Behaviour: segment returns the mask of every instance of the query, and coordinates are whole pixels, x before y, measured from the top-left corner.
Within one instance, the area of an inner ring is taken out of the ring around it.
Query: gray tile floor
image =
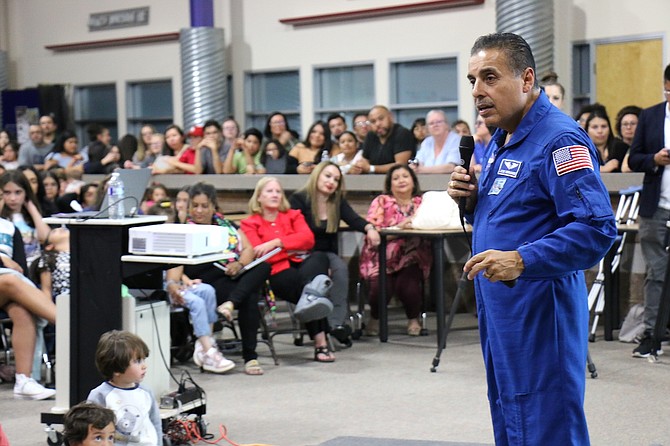
[[[222,376],[201,373],[193,366],[185,366],[208,394],[207,418],[210,432],[218,433],[220,425],[225,425],[230,439],[236,443],[299,446],[326,444],[355,444],[335,442],[350,437],[362,437],[359,444],[379,444],[364,438],[409,440],[429,442],[493,444],[483,366],[479,349],[475,318],[468,314],[458,314],[437,374],[429,371],[435,352],[435,330],[428,337],[410,338],[404,334],[404,325],[401,314],[392,311],[391,338],[385,345],[372,338],[362,338],[350,349],[337,352],[337,361],[331,365],[312,362],[312,346],[295,347],[289,335],[275,337],[281,364],[274,366],[266,348],[259,344],[260,361],[266,372],[264,376],[255,377],[243,375],[240,356],[231,356],[238,365],[232,372]],[[600,340],[589,346],[599,373],[598,379],[587,379],[586,410],[593,446],[625,445],[644,446],[670,445],[670,354],[661,357],[661,362],[653,364],[630,356],[634,345]],[[3,383],[0,387],[0,422],[7,433],[13,446],[45,444],[46,440],[38,413],[50,410],[52,402],[14,401],[11,386]]]

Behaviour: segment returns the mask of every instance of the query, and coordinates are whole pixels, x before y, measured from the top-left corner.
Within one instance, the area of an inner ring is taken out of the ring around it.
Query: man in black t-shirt
[[[363,159],[359,160],[352,168],[349,173],[374,173],[385,174],[394,164],[406,164],[413,155],[415,144],[413,136],[409,130],[394,122],[392,113],[385,106],[375,105],[367,115],[371,130],[367,135],[362,145]]]

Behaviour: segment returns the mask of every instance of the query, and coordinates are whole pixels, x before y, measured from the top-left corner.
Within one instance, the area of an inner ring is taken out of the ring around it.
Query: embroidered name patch
[[[499,169],[497,173],[499,175],[505,176],[513,178],[517,178],[522,164],[522,162],[508,159],[503,159],[499,165]]]
[[[552,153],[553,160],[556,171],[559,176],[582,169],[589,169],[594,170],[592,160],[588,148],[581,145],[574,145],[572,146],[568,146],[558,149]]]
[[[488,193],[488,195],[498,195],[502,191],[503,187],[507,180],[507,178],[496,178],[491,188]]]

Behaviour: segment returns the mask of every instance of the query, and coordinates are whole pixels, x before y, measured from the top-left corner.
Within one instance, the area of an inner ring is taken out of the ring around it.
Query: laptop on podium
[[[142,169],[118,169],[119,177],[124,185],[124,202],[125,216],[130,217],[135,216],[138,211],[151,177],[151,168],[144,168]],[[88,219],[92,218],[99,219],[105,219],[109,218],[109,197],[106,193],[99,210],[91,210],[68,213],[61,213],[53,214],[52,217],[65,218],[75,218]]]

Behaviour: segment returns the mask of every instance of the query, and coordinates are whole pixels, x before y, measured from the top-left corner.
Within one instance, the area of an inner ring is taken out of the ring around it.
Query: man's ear
[[[523,89],[524,93],[527,93],[533,89],[535,84],[535,72],[531,67],[527,67],[524,71],[522,75],[523,83]]]

